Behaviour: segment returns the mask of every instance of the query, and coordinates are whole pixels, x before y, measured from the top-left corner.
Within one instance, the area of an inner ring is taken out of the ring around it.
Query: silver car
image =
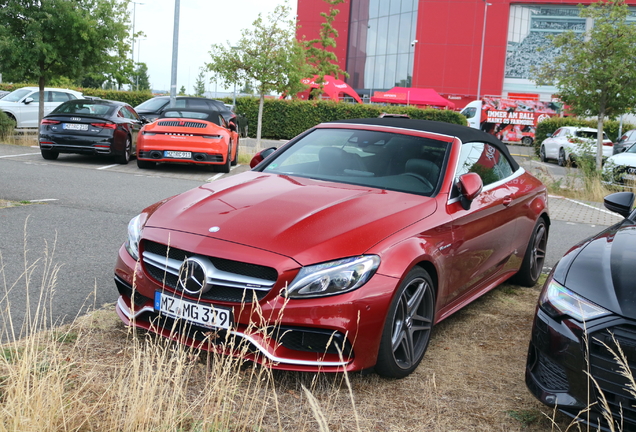
[[[39,91],[39,87],[23,87],[12,92],[0,99],[0,110],[5,112],[9,117],[15,121],[17,128],[33,128],[38,127]],[[48,114],[55,108],[66,101],[82,98],[82,93],[68,89],[50,88],[44,88],[44,115]]]

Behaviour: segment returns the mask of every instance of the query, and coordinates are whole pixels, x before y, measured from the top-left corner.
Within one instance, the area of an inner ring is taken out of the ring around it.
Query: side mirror
[[[35,100],[31,97],[26,98],[23,102],[25,104],[29,104]]]
[[[150,123],[150,120],[144,116],[140,115],[140,120],[142,124],[145,124]]]
[[[462,207],[466,210],[470,209],[471,202],[482,192],[483,184],[481,177],[476,173],[467,173],[460,176],[456,184],[460,194],[460,200]]]
[[[269,156],[277,150],[277,148],[275,147],[270,147],[259,152],[251,159],[250,164],[250,168],[253,168],[259,164]]]
[[[617,213],[626,218],[628,218],[631,212],[634,202],[634,193],[630,192],[619,192],[608,195],[604,199],[604,204],[607,209],[613,212]]]
[[[235,132],[237,131],[237,127],[234,121],[230,121],[228,125],[230,131]]]
[[[553,136],[553,134],[551,133],[547,133],[546,136],[548,138]]]

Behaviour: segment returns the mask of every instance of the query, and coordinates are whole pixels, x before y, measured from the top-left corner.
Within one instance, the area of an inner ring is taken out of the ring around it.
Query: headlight
[[[128,227],[128,238],[125,244],[126,249],[131,256],[136,260],[140,259],[139,258],[139,244],[141,237],[143,227],[145,223],[145,218],[143,214],[141,214],[136,216],[129,222]]]
[[[358,288],[368,281],[377,269],[380,263],[380,257],[373,255],[355,257],[304,267],[299,272],[287,289],[285,295],[290,298],[306,298],[326,296],[344,293]]]
[[[581,322],[596,318],[610,314],[607,310],[576,294],[561,285],[551,278],[544,288],[539,299],[539,306],[554,319],[564,315],[569,316]]]

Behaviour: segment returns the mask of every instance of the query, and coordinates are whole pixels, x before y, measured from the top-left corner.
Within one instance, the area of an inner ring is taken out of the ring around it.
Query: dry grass
[[[14,145],[27,147],[34,146],[38,146],[37,134],[31,133],[26,134],[21,134],[11,135],[6,137],[2,139],[2,144]]]
[[[126,328],[115,314],[113,305],[107,305],[62,327],[55,327],[48,323],[50,295],[55,286],[57,269],[52,263],[52,254],[47,253],[39,264],[47,267],[41,289],[29,285],[28,277],[20,279],[28,285],[7,287],[7,293],[17,288],[36,291],[37,320],[27,320],[27,327],[15,332],[4,329],[4,355],[0,357],[0,431],[184,431],[209,432],[232,431],[455,431],[493,430],[534,432],[550,430],[552,412],[535,400],[524,386],[524,368],[530,329],[539,288],[527,289],[503,285],[437,326],[425,359],[415,373],[403,380],[384,379],[374,374],[313,374],[275,371],[229,357],[197,352],[147,333]],[[10,304],[2,312],[5,325],[9,320]],[[25,275],[29,274],[35,264],[25,264]],[[569,424],[561,419],[561,431]]]

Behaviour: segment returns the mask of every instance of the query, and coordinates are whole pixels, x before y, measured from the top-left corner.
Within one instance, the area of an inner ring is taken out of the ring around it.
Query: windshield
[[[450,144],[439,140],[399,134],[364,130],[334,129],[316,129],[295,143],[263,168],[264,172],[304,177],[425,195],[433,194],[442,176],[443,167]]]
[[[12,102],[17,102],[22,99],[29,94],[32,93],[32,90],[26,89],[17,89],[3,97],[2,100],[4,103],[5,101]]]
[[[53,110],[51,114],[81,114],[102,117],[110,117],[116,107],[112,105],[109,105],[95,101],[71,101],[62,104]]]
[[[135,107],[136,110],[157,111],[164,107],[168,102],[168,100],[163,98],[152,98],[140,104]]]

